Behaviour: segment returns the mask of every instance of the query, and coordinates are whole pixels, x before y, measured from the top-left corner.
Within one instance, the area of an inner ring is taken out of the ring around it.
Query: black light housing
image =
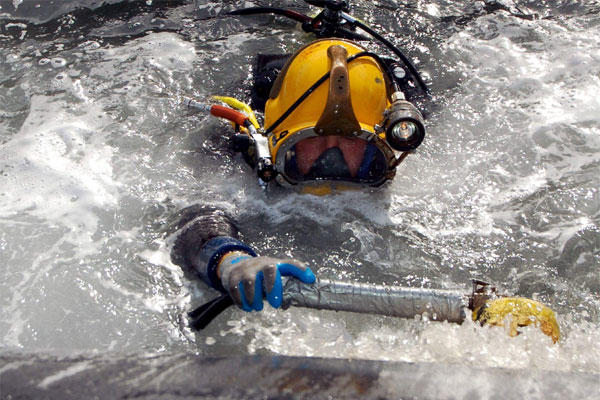
[[[385,131],[386,140],[393,149],[400,151],[411,151],[418,147],[424,139],[425,133],[424,120],[422,115],[416,107],[411,103],[402,99],[398,99],[392,103],[390,107],[386,112],[383,127]]]

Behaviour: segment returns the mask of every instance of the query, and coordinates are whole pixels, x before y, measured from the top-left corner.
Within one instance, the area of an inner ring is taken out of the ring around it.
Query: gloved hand
[[[263,306],[263,298],[264,296],[272,307],[277,308],[281,306],[283,297],[283,289],[281,276],[290,276],[309,284],[315,282],[316,278],[310,268],[303,263],[293,259],[281,259],[265,256],[253,257],[244,253],[235,251],[225,254],[220,260],[217,273],[223,286],[228,292],[235,303],[245,311],[262,310]]]

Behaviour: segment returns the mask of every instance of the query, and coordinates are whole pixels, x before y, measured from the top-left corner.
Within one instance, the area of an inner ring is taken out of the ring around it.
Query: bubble
[[[87,50],[93,50],[97,49],[101,47],[99,43],[95,41],[87,41],[79,45],[80,48]]]
[[[51,64],[53,68],[61,68],[65,66],[66,66],[67,63],[65,59],[61,58],[54,58],[51,60]]]

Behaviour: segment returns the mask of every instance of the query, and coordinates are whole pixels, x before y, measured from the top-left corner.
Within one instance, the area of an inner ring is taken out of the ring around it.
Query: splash
[[[16,11],[20,5],[21,4],[23,3],[23,0],[13,0],[12,3],[15,10]]]

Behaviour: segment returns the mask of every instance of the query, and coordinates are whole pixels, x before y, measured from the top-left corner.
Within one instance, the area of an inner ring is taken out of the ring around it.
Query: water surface
[[[188,1],[2,0],[0,14],[0,265],[4,278],[0,286],[0,332],[2,351],[47,352],[57,354],[189,351],[208,356],[263,353],[386,360],[446,362],[500,367],[600,372],[600,255],[599,251],[600,83],[599,7],[596,1],[477,1],[466,4],[440,0],[354,2],[353,14],[386,34],[414,60],[431,87],[434,101],[428,105],[428,135],[423,145],[399,167],[397,179],[382,189],[321,198],[274,190],[264,193],[241,158],[227,149],[228,124],[190,112],[181,105],[182,98],[208,99],[214,93],[248,100],[253,58],[256,53],[290,53],[312,39],[292,22],[271,16],[240,19],[221,16],[238,7],[270,3]],[[556,346],[534,328],[511,340],[502,329],[480,328],[471,323],[455,325],[293,309],[250,314],[231,309],[200,335],[188,330],[185,312],[216,295],[170,262],[165,226],[179,208],[198,203],[224,207],[236,217],[246,242],[263,254],[292,255],[309,262],[320,276],[366,282],[467,290],[472,278],[493,282],[501,291],[540,299],[557,311],[564,339]],[[307,12],[299,1],[273,2]]]

